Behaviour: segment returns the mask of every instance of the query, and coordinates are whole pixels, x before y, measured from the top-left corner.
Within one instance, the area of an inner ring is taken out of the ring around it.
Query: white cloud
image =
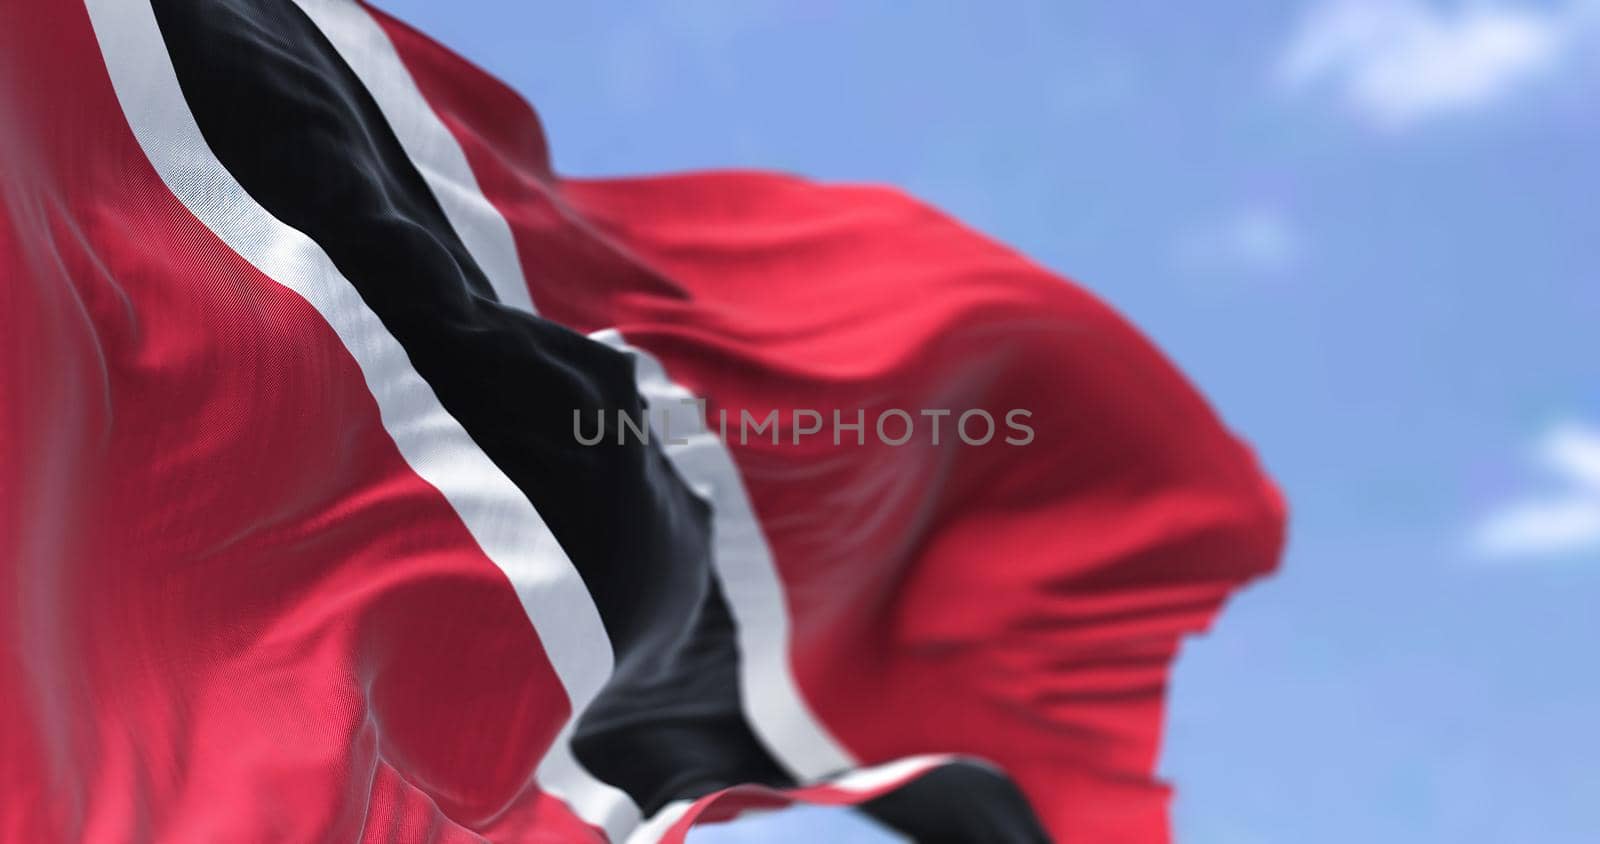
[[[1515,502],[1492,514],[1479,525],[1473,536],[1473,547],[1484,556],[1499,557],[1548,555],[1600,550],[1600,430],[1572,423],[1553,428],[1542,438],[1537,447],[1538,462],[1548,471],[1562,480],[1564,489]]]
[[[1484,107],[1505,99],[1524,84],[1551,71],[1568,58],[1583,34],[1592,30],[1597,18],[1595,0],[1569,0],[1563,5],[1538,7],[1489,2],[1445,6],[1425,0],[1320,0],[1308,13],[1281,59],[1278,78],[1291,90],[1330,89],[1351,109],[1383,128],[1398,129],[1438,115]]]
[[[1600,432],[1577,424],[1568,424],[1556,428],[1546,437],[1540,450],[1540,456],[1543,463],[1554,472],[1567,476],[1569,480],[1593,490],[1600,490]]]
[[[1259,274],[1276,274],[1290,269],[1297,263],[1302,251],[1302,238],[1298,229],[1282,211],[1268,207],[1245,207],[1214,223],[1189,232],[1178,242],[1178,258],[1187,268],[1210,272],[1228,272],[1241,271]]]

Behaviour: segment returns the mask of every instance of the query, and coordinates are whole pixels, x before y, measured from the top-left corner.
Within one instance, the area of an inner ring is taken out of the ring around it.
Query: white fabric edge
[[[957,756],[950,754],[926,754],[906,757],[873,766],[855,769],[817,783],[813,787],[849,795],[858,795],[881,789],[890,790],[901,787],[932,769],[956,761]],[[697,800],[679,800],[668,804],[647,819],[629,838],[625,844],[656,844],[679,824],[684,816],[695,804]],[[764,808],[740,811],[736,817],[745,817],[777,810]],[[792,801],[798,804],[813,803],[803,798],[797,798]]]

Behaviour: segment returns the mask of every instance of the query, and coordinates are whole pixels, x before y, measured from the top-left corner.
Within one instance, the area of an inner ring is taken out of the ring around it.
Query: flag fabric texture
[[[1231,591],[1275,565],[1285,520],[1281,501],[1246,449],[1149,342],[1091,295],[899,192],[749,171],[585,181],[556,175],[536,113],[500,82],[381,11],[346,0],[7,0],[0,35],[0,343],[0,841],[679,842],[691,825],[799,801],[856,805],[918,841],[1166,841],[1168,789],[1153,777],[1168,669],[1183,635],[1205,628]],[[577,430],[616,411],[645,422],[637,437],[619,420],[588,446]],[[710,420],[764,420],[753,435]]]

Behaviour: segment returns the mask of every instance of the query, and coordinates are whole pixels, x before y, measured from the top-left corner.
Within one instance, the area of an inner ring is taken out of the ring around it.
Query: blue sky
[[[1600,279],[1600,1],[1447,3],[1406,0],[1327,0],[1178,4],[1152,1],[927,3],[730,0],[539,4],[501,0],[379,0],[520,89],[544,115],[561,171],[593,176],[734,165],[792,170],[822,179],[891,182],[943,207],[1100,293],[1153,335],[1259,450],[1293,505],[1292,543],[1282,573],[1238,598],[1211,634],[1190,642],[1177,668],[1163,772],[1178,785],[1177,837],[1189,843],[1600,842]],[[812,810],[736,825],[696,841],[884,840],[857,820]]]

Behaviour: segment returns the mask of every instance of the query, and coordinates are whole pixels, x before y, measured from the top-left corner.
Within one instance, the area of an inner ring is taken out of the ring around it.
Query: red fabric
[[[0,841],[285,840],[584,841],[599,835],[531,785],[534,766],[570,708],[513,592],[442,499],[399,456],[355,364],[313,308],[244,262],[188,214],[151,169],[124,122],[82,7],[75,3],[36,4],[0,29],[0,344],[0,593],[13,598],[0,623]],[[1282,537],[1283,505],[1250,456],[1158,352],[1090,295],[898,193],[750,172],[581,183],[554,177],[535,114],[510,91],[404,26],[384,20],[409,68],[463,147],[484,191],[510,222],[535,301],[546,315],[585,331],[615,326],[718,409],[839,411],[941,408],[1031,411],[1031,445],[959,446],[946,419],[943,444],[834,446],[827,437],[731,445],[787,586],[795,673],[819,718],[864,763],[923,753],[962,753],[991,759],[1019,781],[1054,835],[1064,841],[1165,840],[1167,791],[1152,778],[1168,666],[1182,634],[1204,628],[1232,589],[1273,566]],[[774,799],[739,788],[704,805]]]
[[[867,764],[919,753],[963,753],[992,760],[1018,780],[1056,838],[1073,841],[1166,841],[1168,789],[1154,778],[1168,669],[1182,635],[1204,629],[1233,589],[1274,567],[1283,538],[1284,505],[1249,453],[1157,350],[1093,296],[902,194],[881,188],[824,185],[781,175],[745,172],[597,181],[562,180],[553,175],[536,115],[512,91],[401,23],[381,18],[423,93],[458,139],[484,192],[511,224],[534,301],[544,314],[583,331],[612,326],[661,360],[672,377],[733,415],[802,408],[873,419],[883,409],[986,409],[998,420],[1017,407],[1032,411],[1033,444],[954,445],[950,417],[938,448],[923,433],[906,446],[833,444],[828,437],[731,445],[784,579],[795,636],[791,656],[805,695],[826,726]]]
[[[380,424],[377,406],[341,341],[307,303],[249,266],[190,215],[155,174],[126,125],[80,3],[42,3],[0,26],[1,319],[0,414],[0,596],[0,841],[479,841],[482,836],[550,843],[598,839],[561,805],[528,786],[534,766],[570,707],[508,582],[482,554],[445,500],[411,471]]]

